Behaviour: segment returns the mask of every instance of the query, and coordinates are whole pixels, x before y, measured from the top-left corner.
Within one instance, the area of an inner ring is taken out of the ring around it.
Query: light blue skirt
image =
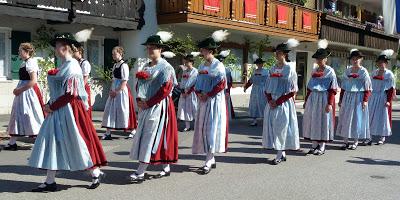
[[[81,136],[77,127],[71,106],[68,103],[67,105],[53,112],[46,117],[34,145],[29,161],[29,166],[42,169],[55,170],[70,170],[68,171],[84,170],[93,166],[90,154],[85,142]]]
[[[262,143],[263,147],[268,149],[283,150],[296,150],[300,148],[299,133],[297,118],[295,107],[295,103],[292,97],[291,99],[285,102],[281,105],[273,109],[267,104],[265,108],[264,114],[263,131],[263,139]]]
[[[373,92],[371,98],[370,96],[368,105],[369,109],[369,117],[370,131],[371,135],[380,136],[388,136],[392,135],[388,110],[389,108],[385,106],[387,100],[387,96],[385,91],[381,91],[383,92]]]
[[[336,135],[340,136],[344,138],[359,139],[370,139],[369,117],[369,113],[368,104],[363,111],[362,105],[364,93],[362,92],[345,92],[343,97],[339,115],[337,130]]]

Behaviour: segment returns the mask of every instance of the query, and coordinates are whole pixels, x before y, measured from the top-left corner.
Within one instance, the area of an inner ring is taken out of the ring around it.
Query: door
[[[298,88],[299,90],[297,94],[296,99],[300,99],[304,100],[306,92],[306,83],[307,65],[308,53],[306,52],[297,52],[296,55],[296,70],[298,77]]]
[[[30,32],[16,31],[12,31],[11,34],[12,39],[11,40],[11,71],[12,79],[17,80],[19,79],[19,75],[18,74],[20,66],[22,62],[22,61],[19,57],[19,46],[21,43],[30,42],[31,42],[31,34]]]

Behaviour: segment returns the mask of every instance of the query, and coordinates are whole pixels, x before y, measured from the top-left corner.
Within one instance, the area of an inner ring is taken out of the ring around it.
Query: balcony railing
[[[138,11],[142,4],[144,0],[123,0],[125,1],[117,0],[86,0],[82,1],[78,0],[74,0],[75,4],[75,9],[77,13],[81,14],[114,19],[127,20],[136,20],[140,18]],[[46,10],[67,11],[71,6],[71,0],[4,0],[0,2],[11,6],[26,7]]]
[[[321,30],[321,37],[336,42],[347,44],[362,46],[378,49],[398,49],[399,43],[400,35],[396,34],[385,34],[384,30],[375,28],[371,26],[368,26],[357,21],[352,20],[348,20],[330,15],[324,13],[321,18],[322,25]]]
[[[258,0],[257,5],[256,18],[250,18],[246,17],[245,12],[244,0],[220,0],[220,8],[218,12],[207,10],[204,9],[204,0],[157,0],[157,12],[159,16],[159,19],[163,19],[163,16],[172,15],[185,14],[183,15],[191,14],[204,16],[244,23],[267,27],[287,30],[300,33],[305,33],[315,35],[319,35],[320,19],[320,12],[315,10],[306,8],[289,2],[278,0]],[[279,23],[278,18],[279,11],[278,7],[285,7],[286,18],[287,20],[283,23]],[[311,20],[310,26],[304,26],[303,22],[304,12]],[[164,23],[169,23],[166,19]]]

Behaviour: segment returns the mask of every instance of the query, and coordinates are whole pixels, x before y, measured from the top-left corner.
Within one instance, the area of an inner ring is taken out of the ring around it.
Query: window
[[[11,46],[11,43],[10,38],[11,34],[11,30],[10,28],[0,27],[0,80],[6,80],[9,78],[10,74],[10,62],[11,54],[10,56],[11,50],[10,51]]]
[[[85,45],[85,56],[88,61],[93,65],[103,65],[103,38],[97,37],[93,37],[87,41]]]

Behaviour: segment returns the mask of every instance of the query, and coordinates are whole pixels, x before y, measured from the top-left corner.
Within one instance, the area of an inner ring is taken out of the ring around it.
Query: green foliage
[[[36,49],[38,51],[42,51],[48,55],[53,55],[54,53],[54,51],[50,44],[50,42],[53,38],[56,31],[55,29],[46,27],[47,26],[43,25],[37,29],[36,32],[37,37],[32,41],[32,43]]]
[[[127,63],[130,70],[133,69],[137,60],[137,58],[135,58],[131,57],[131,58],[126,59],[126,63]]]
[[[270,41],[269,36],[266,36],[264,39],[254,42],[247,40],[247,41],[250,45],[250,52],[256,53],[259,57],[262,57],[263,54],[267,49],[270,44]]]
[[[231,71],[241,71],[241,64],[237,62],[240,60],[238,58],[235,54],[231,53],[224,59],[223,63],[224,65],[224,66],[231,69]]]
[[[263,66],[265,68],[269,69],[276,64],[276,58],[274,56],[270,56],[266,61],[265,59],[265,62]]]
[[[392,71],[394,74],[395,78],[396,88],[400,88],[400,68],[395,66],[392,67]]]
[[[173,52],[174,53],[178,56],[184,56],[192,52],[197,50],[196,42],[194,42],[190,34],[185,35],[187,36],[181,37],[173,37],[169,42],[168,40],[167,44],[169,47],[169,51]]]
[[[49,70],[55,68],[55,66],[54,59],[49,57],[42,59],[38,59],[38,65],[40,69],[39,71],[38,78],[38,82],[43,91],[44,95],[43,95],[45,99],[43,100],[47,101],[48,93],[48,87],[47,74]]]
[[[112,68],[105,68],[104,66],[98,65],[92,65],[92,68],[95,74],[96,79],[95,84],[101,84],[109,82],[111,82],[113,78],[113,75]]]

